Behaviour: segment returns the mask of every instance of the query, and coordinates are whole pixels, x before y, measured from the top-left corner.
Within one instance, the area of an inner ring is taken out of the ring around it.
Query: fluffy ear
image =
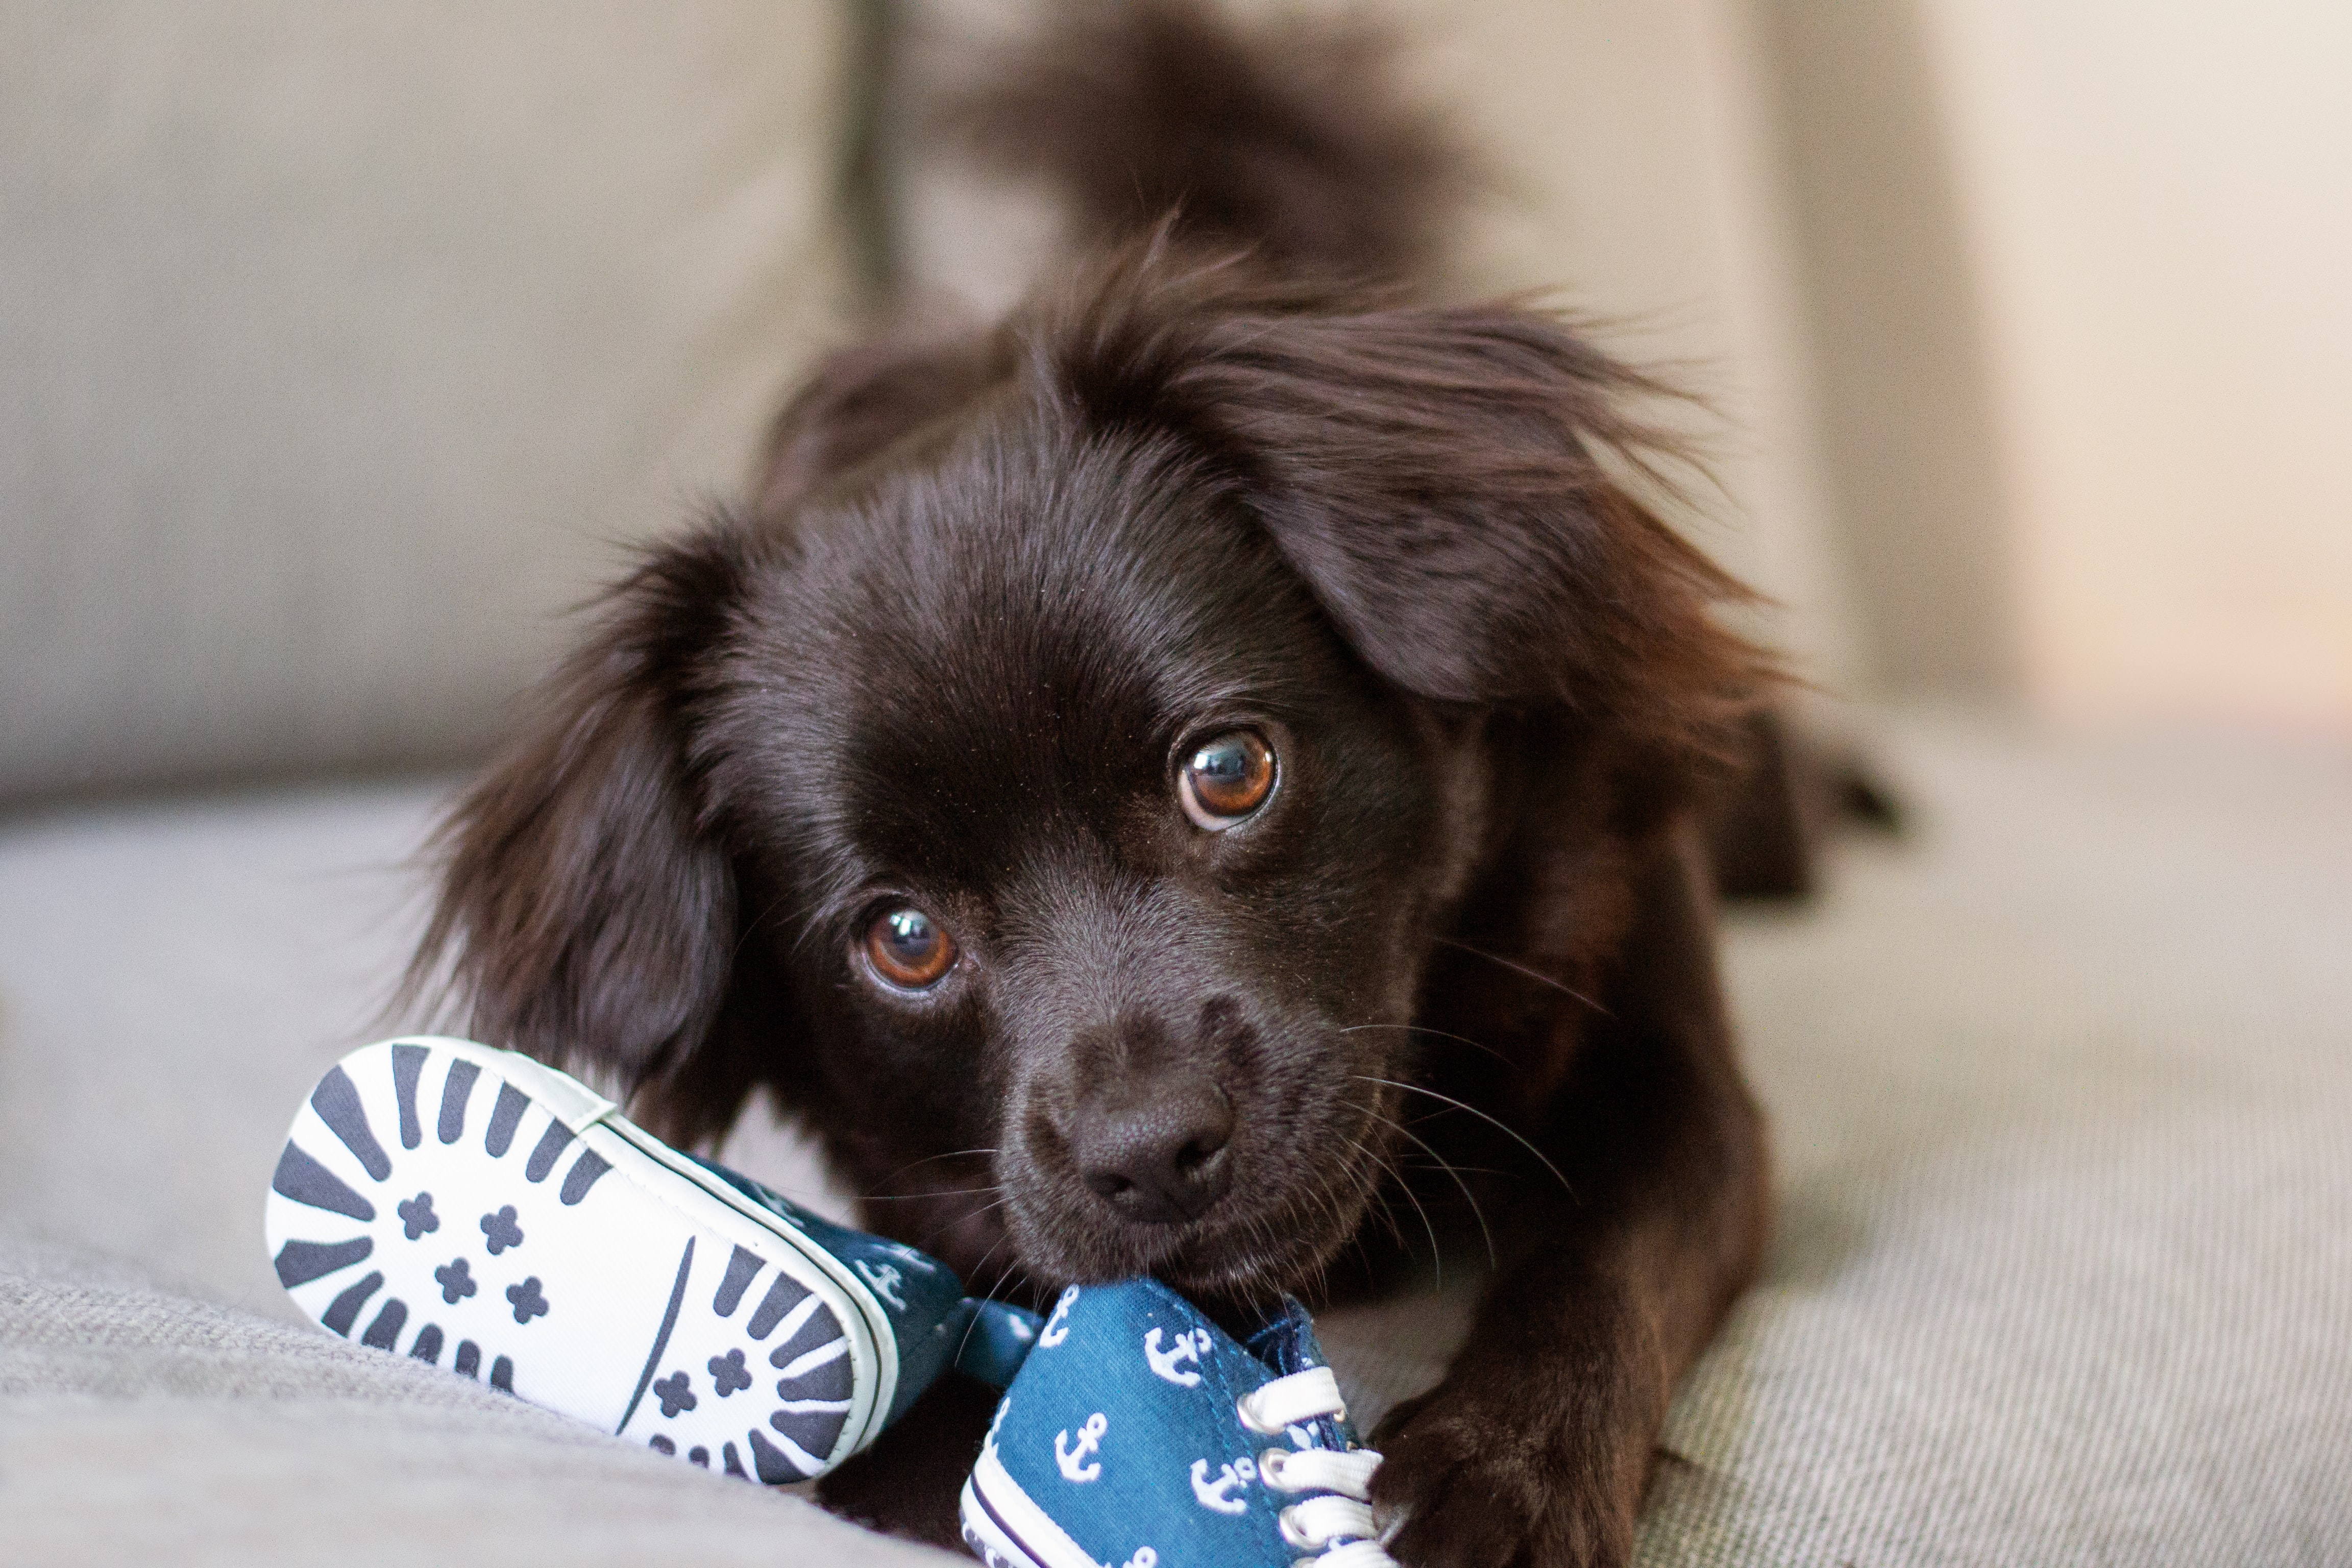
[[[1229,474],[1345,636],[1379,674],[1403,689],[1443,702],[1552,705],[1674,749],[1719,750],[1732,721],[1769,681],[1769,661],[1712,618],[1717,605],[1750,597],[1614,479],[1600,454],[1655,455],[1661,442],[1625,409],[1664,389],[1586,344],[1551,316],[1509,305],[1428,308],[1292,298],[1208,268],[1154,285],[1150,257],[1098,296],[1085,333],[1066,336],[1058,365],[1066,385],[1097,418],[1171,424]]]
[[[436,832],[441,879],[433,916],[409,973],[406,999],[447,985],[457,1016],[476,1037],[650,1091],[656,1119],[694,1135],[723,1128],[749,1089],[699,1058],[729,995],[738,933],[735,877],[690,761],[689,733],[699,700],[697,673],[735,593],[748,541],[740,530],[723,524],[656,551],[606,596],[597,626],[537,698],[535,725],[458,800]]]
[[[1001,331],[982,331],[943,319],[910,318],[872,342],[837,351],[824,357],[772,423],[753,479],[754,510],[761,517],[783,518],[797,502],[968,405],[1013,373],[1012,339]]]

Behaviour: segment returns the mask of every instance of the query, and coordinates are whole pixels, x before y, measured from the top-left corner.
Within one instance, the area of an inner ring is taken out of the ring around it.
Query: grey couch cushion
[[[1735,993],[1780,1146],[1780,1235],[1767,1278],[1685,1386],[1664,1438],[1672,1453],[1643,1532],[1652,1563],[2339,1563],[2352,1555],[2352,754],[2199,742],[2056,745],[1935,726],[1910,731],[1900,752],[1923,808],[1915,847],[1853,858],[1822,918],[1748,922],[1732,947]]]
[[[838,157],[845,6],[704,0],[646,8],[509,5],[311,5],[294,0],[93,0],[70,5],[9,5],[0,21],[0,797],[131,782],[457,756],[485,742],[502,700],[544,663],[557,611],[617,567],[612,544],[681,520],[709,490],[736,489],[754,437],[793,364],[835,319],[841,275],[828,208]]]
[[[805,1500],[698,1471],[422,1365],[162,1289],[102,1259],[19,1242],[0,1247],[0,1559],[20,1563],[558,1563],[589,1565],[952,1563],[952,1557],[873,1535],[826,1514]]]
[[[1853,852],[1819,911],[1738,921],[1727,958],[1755,1076],[1778,1131],[1780,1228],[1765,1279],[1680,1391],[1639,1552],[1654,1568],[1763,1563],[2344,1563],[2352,1552],[2352,756],[2050,743],[1959,724],[1910,724],[1894,749],[1921,810],[1914,842]],[[295,1328],[267,1267],[256,1217],[279,1135],[311,1079],[349,1044],[400,945],[396,859],[414,844],[434,790],[390,785],[47,817],[0,836],[0,1226],[100,1250],[181,1279],[174,1290],[21,1244],[0,1263],[0,1531],[37,1527],[50,1559],[308,1561],[341,1519],[348,1555],[461,1562],[748,1560],[772,1519],[779,1561],[853,1561],[850,1537],[770,1500]],[[1460,1294],[1325,1315],[1326,1337],[1360,1415],[1435,1379],[1464,1317]],[[755,1122],[727,1156],[802,1194],[838,1205],[802,1144]]]

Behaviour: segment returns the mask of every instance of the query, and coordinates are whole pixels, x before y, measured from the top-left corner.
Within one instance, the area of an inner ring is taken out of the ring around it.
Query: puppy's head
[[[657,1129],[688,1140],[719,1131],[761,1083],[798,1108],[874,1197],[868,1219],[974,1268],[992,1259],[1041,1285],[1150,1271],[1188,1289],[1233,1292],[1298,1283],[1352,1235],[1391,1157],[1427,962],[1528,802],[1496,734],[1538,715],[1586,747],[1673,765],[1696,754],[1739,697],[1751,660],[1706,615],[1731,586],[1610,481],[1594,450],[1631,434],[1613,408],[1627,378],[1548,319],[1510,309],[1416,310],[1278,292],[1226,269],[1181,271],[1142,251],[986,346],[844,363],[786,417],[761,515],[719,521],[649,555],[550,691],[541,724],[465,799],[446,827],[447,879],[421,964],[449,958],[483,1037],[622,1075]]]

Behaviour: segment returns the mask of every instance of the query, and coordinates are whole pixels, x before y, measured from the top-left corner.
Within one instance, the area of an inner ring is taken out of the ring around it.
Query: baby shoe
[[[415,1037],[363,1047],[330,1070],[298,1115],[272,1180],[264,1228],[279,1280],[300,1309],[332,1332],[436,1365],[705,1467],[778,1484],[821,1475],[868,1443],[951,1363],[1003,1385],[1025,1352],[1036,1318],[996,1304],[971,1302],[947,1267],[913,1248],[828,1223],[749,1180],[665,1147],[572,1078],[518,1054],[456,1039]]]
[[[1321,1354],[1306,1311],[1293,1300],[1239,1342],[1164,1284],[1144,1279],[1066,1289],[1001,1405],[960,1502],[964,1540],[992,1568],[1155,1568],[1155,1564],[1214,1563],[1223,1568],[1275,1568],[1305,1559],[1327,1568],[1393,1568],[1366,1500],[1381,1455],[1358,1446],[1333,1374]]]

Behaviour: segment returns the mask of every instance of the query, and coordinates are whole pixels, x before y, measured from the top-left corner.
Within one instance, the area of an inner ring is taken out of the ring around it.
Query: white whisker
[[[1418,1085],[1360,1075],[1352,1075],[1361,1079],[1422,1094],[1479,1118],[1517,1141],[1540,1162],[1575,1202],[1580,1203],[1572,1186],[1556,1166],[1538,1147],[1523,1135],[1491,1115],[1462,1101]]]
[[[1403,1126],[1384,1116],[1381,1120],[1423,1150],[1454,1182],[1463,1194],[1479,1225],[1491,1268],[1498,1267],[1498,1258],[1490,1230],[1475,1198],[1461,1173],[1431,1145]]]
[[[1554,977],[1527,965],[1451,938],[1437,938],[1436,942],[1484,959],[1559,991],[1605,1016],[1612,1016],[1607,1008]]]

